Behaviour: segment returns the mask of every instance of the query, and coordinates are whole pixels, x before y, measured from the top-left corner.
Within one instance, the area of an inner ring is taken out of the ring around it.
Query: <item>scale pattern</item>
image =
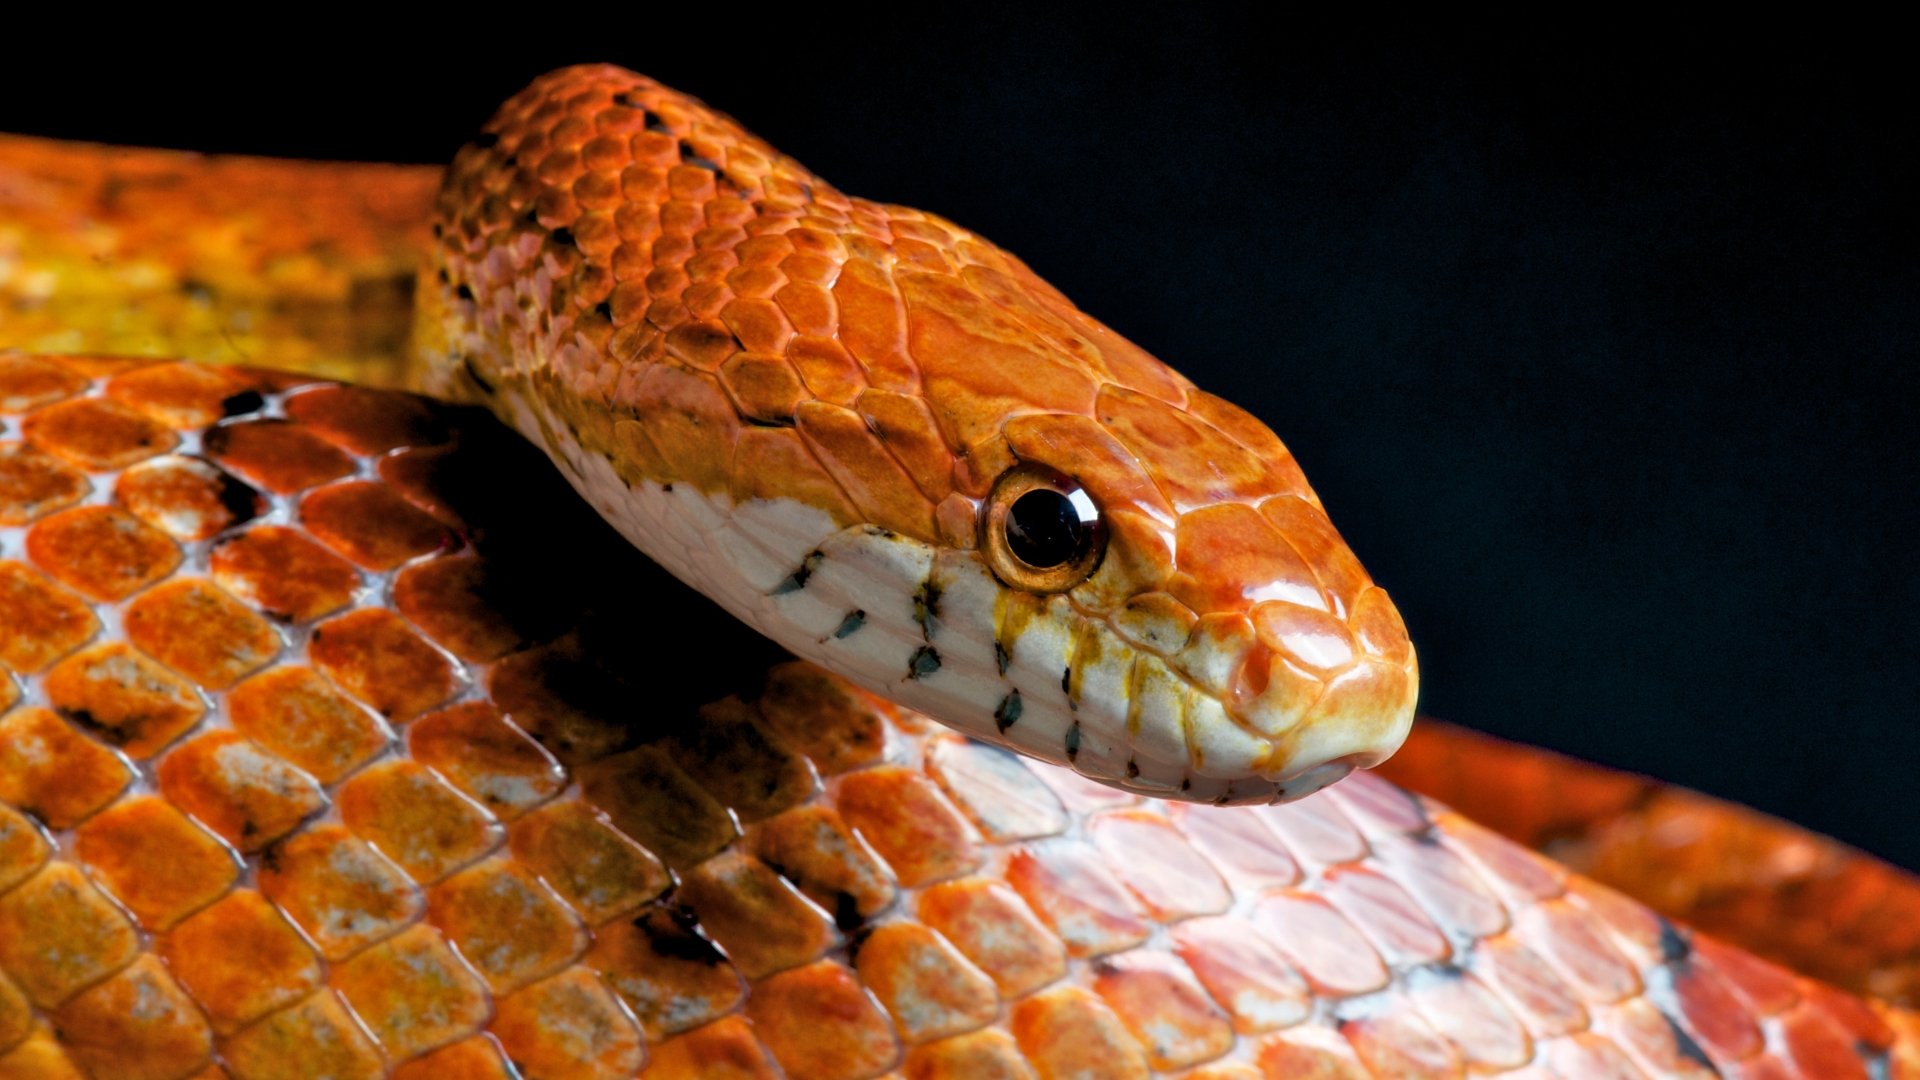
[[[622,665],[591,602],[629,617],[631,599],[607,594],[641,560],[544,471],[508,454],[492,421],[387,392],[181,364],[0,353],[0,1077],[358,1077],[1005,1077],[1910,1076],[1910,1020],[1688,932],[1420,798],[1364,774],[1286,807],[1224,808],[1156,803],[961,738],[802,664],[775,668],[755,700],[726,699],[658,735],[643,722],[647,668]],[[588,588],[571,588],[549,552],[561,535]]]

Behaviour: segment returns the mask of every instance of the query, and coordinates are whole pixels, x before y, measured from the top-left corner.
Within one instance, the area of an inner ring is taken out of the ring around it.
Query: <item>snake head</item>
[[[441,194],[435,271],[422,298],[434,332],[422,338],[444,392],[461,384],[539,444],[604,515],[647,554],[792,651],[963,731],[1133,791],[1220,803],[1294,799],[1391,754],[1408,732],[1417,688],[1416,658],[1397,612],[1338,536],[1285,446],[1259,421],[1192,384],[1076,307],[1011,255],[934,214],[848,197],[698,101],[615,67],[556,71],[511,100],[455,161]]]

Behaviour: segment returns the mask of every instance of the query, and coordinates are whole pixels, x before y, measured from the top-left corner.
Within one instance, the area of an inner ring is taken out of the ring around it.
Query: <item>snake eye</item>
[[[1066,591],[1087,578],[1098,565],[1106,544],[1106,532],[1097,504],[1079,483],[1052,470],[1023,464],[1002,475],[990,494],[982,524],[982,547],[995,574],[1005,583],[1028,591],[1048,593]]]

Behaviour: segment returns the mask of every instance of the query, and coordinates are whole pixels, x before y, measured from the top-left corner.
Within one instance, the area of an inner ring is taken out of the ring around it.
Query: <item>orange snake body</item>
[[[1,346],[0,469],[0,1076],[1022,1077],[1249,1076],[1898,1076],[1920,1069],[1907,1012],[1818,982],[1905,996],[1915,890],[1906,876],[1756,815],[1427,727],[1385,770],[1538,846],[1551,844],[1655,903],[1802,967],[1796,974],[1680,924],[1374,775],[1310,791],[1392,750],[1412,709],[1413,658],[1397,616],[1339,540],[1278,439],[1076,310],[1005,252],[931,215],[846,198],[697,102],[615,68],[554,73],[509,103],[441,183],[421,170],[222,160],[0,141]],[[172,352],[395,382],[409,318],[397,300],[422,249],[432,252],[411,334],[435,392],[485,402],[544,449],[620,531],[699,586],[718,564],[656,540],[661,515],[684,514],[737,564],[738,509],[789,497],[819,529],[751,593],[711,589],[727,607],[860,684],[793,662],[751,692],[683,713],[663,703],[634,621],[664,614],[644,561],[474,413],[301,376],[84,355],[95,350]],[[1063,592],[1025,591],[974,523],[1016,467],[1074,476],[1106,511],[1105,557]],[[789,608],[829,585],[840,553],[884,567],[926,557],[898,642],[848,660],[833,643],[884,629],[884,614],[833,608],[816,642]],[[1170,742],[1133,703],[1155,677],[1180,704]],[[974,647],[1005,685],[937,690]],[[1051,765],[948,732],[894,697]],[[966,639],[968,588],[991,616],[991,638]],[[1048,641],[1072,659],[1019,682]],[[1671,842],[1676,821],[1721,846]],[[627,496],[669,509],[623,520]]]

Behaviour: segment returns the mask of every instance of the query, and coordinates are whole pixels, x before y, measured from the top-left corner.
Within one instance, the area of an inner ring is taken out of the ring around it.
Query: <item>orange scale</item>
[[[1639,975],[1611,943],[1594,918],[1558,898],[1525,907],[1516,914],[1516,930],[1540,952],[1587,1002],[1594,1003],[1616,1002],[1641,992]]]
[[[33,814],[54,830],[77,825],[112,800],[126,787],[132,775],[123,761],[112,752],[80,734],[50,710],[28,706],[0,715],[0,802]]]
[[[855,408],[873,433],[908,473],[928,500],[937,502],[950,494],[953,486],[954,454],[945,441],[926,401],[921,397],[868,388],[858,396]]]
[[[462,870],[434,886],[428,893],[428,916],[497,993],[507,993],[561,969],[585,951],[590,937],[573,913],[527,869],[497,857]]]
[[[793,341],[793,329],[778,304],[767,299],[735,293],[735,297],[720,310],[720,318],[747,352],[765,352],[772,355],[787,351],[787,342]],[[756,283],[749,278],[749,287]],[[745,271],[749,276],[756,271]]]
[[[810,798],[819,788],[810,763],[777,740],[759,722],[757,709],[734,698],[702,706],[698,711],[699,723],[670,737],[663,745],[674,762],[711,796],[725,805],[745,824],[759,821]]]
[[[1696,936],[1692,943],[1697,962],[1709,965],[1725,979],[1732,990],[1755,1014],[1769,1016],[1783,1012],[1797,1003],[1799,998],[1794,974],[1772,963],[1725,945],[1715,938]]]
[[[566,772],[529,737],[505,721],[496,708],[484,702],[471,702],[430,714],[411,726],[407,740],[414,759],[428,765],[494,814],[507,821],[559,793],[566,784]]]
[[[854,961],[861,980],[885,1007],[905,1042],[917,1043],[974,1030],[991,1023],[999,1013],[1000,1001],[993,982],[937,933],[918,923],[896,922],[879,927],[860,941]]]
[[[1395,1002],[1379,1014],[1342,1022],[1339,1028],[1359,1057],[1375,1075],[1416,1080],[1444,1080],[1465,1076],[1466,1069],[1457,1052],[1416,1015],[1406,1009],[1403,1003]]]
[[[279,653],[282,641],[265,619],[210,582],[192,579],[176,579],[156,586],[134,599],[123,613],[123,626],[127,639],[143,651],[207,689],[223,689],[270,662]]]
[[[914,1048],[906,1057],[904,1073],[907,1080],[974,1080],[978,1078],[1024,1078],[1033,1075],[1017,1044],[1009,1034],[999,1029],[987,1029],[950,1037]]]
[[[327,959],[337,961],[395,933],[425,912],[425,900],[405,874],[366,844],[339,826],[322,824],[265,849],[258,873],[259,888],[294,921]]]
[[[305,623],[349,605],[360,583],[360,575],[353,566],[306,537],[301,531],[283,526],[261,525],[216,543],[210,557],[210,572],[215,582],[274,618]]]
[[[655,1042],[700,1028],[736,1010],[746,997],[747,987],[739,973],[710,940],[700,934],[691,914],[678,907],[652,906],[634,918],[609,923],[596,932],[593,947],[581,963],[602,976],[636,1018],[647,1038]]]
[[[1363,1066],[1349,1043],[1327,1028],[1312,1025],[1271,1036],[1260,1044],[1257,1060],[1264,1077],[1300,1077],[1315,1080],[1373,1080],[1375,1075]]]
[[[162,793],[172,802],[244,852],[258,851],[289,832],[326,804],[326,798],[313,779],[234,732],[217,731],[203,734],[170,752],[160,763],[158,779]]]
[[[272,903],[258,893],[243,888],[179,923],[157,946],[168,965],[223,1033],[229,1033],[280,1007],[293,1003],[321,984],[324,972],[320,958]]]
[[[1844,1028],[1814,1007],[1804,1005],[1793,1009],[1780,1016],[1777,1039],[1780,1051],[1800,1075],[1836,1080],[1866,1080],[1870,1075],[1857,1045]]]
[[[0,561],[0,663],[23,674],[33,674],[81,646],[98,632],[99,622],[85,602],[20,562]]]
[[[1266,601],[1253,606],[1250,613],[1257,638],[1263,645],[1310,672],[1325,677],[1344,670],[1354,662],[1357,650],[1353,636],[1342,621],[1317,609],[1281,601]]]
[[[84,375],[39,357],[13,354],[0,357],[0,413],[21,413],[71,397],[87,388],[88,380]]]
[[[1030,997],[1013,1006],[1009,1027],[1031,1063],[1044,1076],[1097,1076],[1105,1080],[1145,1080],[1151,1074],[1143,1053],[1117,1016],[1098,998],[1079,987],[1063,987]]]
[[[1406,965],[1441,962],[1452,953],[1447,939],[1414,900],[1394,881],[1370,870],[1356,867],[1336,867],[1323,878],[1318,891],[1369,938],[1389,964]]]
[[[498,1002],[491,1030],[522,1075],[559,1080],[595,1080],[630,1077],[645,1063],[642,1035],[611,992],[591,972],[575,968],[531,986]]]
[[[665,892],[673,882],[665,868],[654,855],[612,826],[601,814],[579,799],[569,799],[539,808],[513,824],[508,838],[514,857],[536,873],[592,925],[634,909]]]
[[[383,609],[360,609],[317,626],[309,637],[308,654],[312,664],[348,692],[394,723],[404,724],[451,697],[460,684],[460,675],[446,657],[420,637],[399,615]]]
[[[1088,835],[1122,882],[1145,904],[1151,916],[1162,923],[1193,916],[1223,913],[1232,903],[1232,894],[1216,869],[1160,814],[1139,809],[1098,814],[1086,823]]]
[[[449,1044],[403,1064],[393,1071],[391,1080],[520,1080],[519,1074],[509,1065],[499,1045],[489,1036],[482,1034]]]
[[[1756,1054],[1764,1048],[1765,1040],[1758,1025],[1724,979],[1706,965],[1682,961],[1666,968],[1680,1015],[1688,1031],[1716,1063],[1725,1065]]]
[[[164,929],[222,896],[238,877],[239,867],[226,846],[200,828],[161,798],[144,796],[124,800],[94,816],[75,832],[73,855],[86,864],[94,877],[148,929]]]
[[[175,430],[208,427],[223,418],[257,411],[264,406],[259,382],[236,369],[192,363],[167,363],[147,366],[113,378],[106,386],[107,397],[134,409]]]
[[[1011,752],[963,738],[946,736],[932,739],[927,752],[927,771],[991,844],[1058,835],[1067,828],[1068,818],[1059,798],[1035,776],[1025,762]]]
[[[179,548],[166,535],[117,508],[91,505],[65,511],[40,521],[28,534],[26,548],[30,558],[57,580],[98,601],[118,601],[171,573],[182,562]]]
[[[732,355],[719,368],[719,377],[744,417],[765,423],[792,423],[797,406],[806,396],[805,389],[797,372],[782,356],[741,352]]]
[[[300,522],[319,540],[362,567],[377,571],[390,570],[413,558],[450,547],[456,542],[445,527],[385,484],[361,481],[330,486],[310,493],[300,502]],[[382,463],[382,474],[388,475],[389,466],[402,473],[408,467],[402,463],[412,452],[387,459]]]
[[[1266,895],[1255,905],[1250,916],[1318,992],[1344,997],[1377,990],[1388,984],[1390,974],[1377,952],[1350,922],[1322,898],[1289,890]]]
[[[696,783],[656,747],[646,747],[580,766],[578,773],[584,798],[608,817],[616,827],[639,842],[674,870],[687,870],[728,846],[739,834],[736,819],[723,804]]]
[[[899,1040],[884,1014],[847,968],[830,960],[777,974],[757,984],[745,1008],[758,1036],[789,1075],[829,1080],[861,1080],[895,1064],[900,1054]]]
[[[1511,933],[1475,943],[1469,967],[1499,994],[1535,1038],[1546,1040],[1584,1030],[1589,1021],[1585,1006],[1553,968]]]
[[[74,504],[88,493],[90,485],[85,475],[51,456],[19,442],[0,443],[0,525],[25,525],[44,515]]]
[[[295,394],[285,401],[286,413],[304,428],[356,455],[377,456],[402,447],[422,447],[446,442],[449,436],[444,424],[424,402],[410,394],[343,385],[327,385]]]
[[[768,294],[779,306],[796,335],[831,336],[837,327],[837,310],[831,293],[822,284],[809,280],[796,280],[777,287],[775,291]]]
[[[967,873],[980,864],[981,850],[965,820],[934,784],[922,774],[903,767],[881,766],[850,774],[841,781],[833,799],[842,817],[861,834],[893,871],[902,886],[914,887]]]
[[[1436,821],[1442,844],[1461,855],[1492,885],[1514,894],[1521,900],[1545,900],[1565,895],[1568,873],[1564,868],[1455,814],[1447,814]]]
[[[1167,590],[1196,613],[1248,611],[1265,600],[1280,600],[1307,608],[1325,608],[1326,602],[1315,572],[1254,508],[1241,503],[1219,503],[1183,513],[1175,526],[1176,571]]]
[[[342,821],[356,835],[368,841],[422,885],[436,881],[489,852],[499,844],[501,829],[486,812],[446,784],[424,766],[409,760],[381,762],[355,775],[340,788],[337,795]]]
[[[1810,1006],[1824,1011],[1859,1043],[1877,1052],[1887,1051],[1893,1044],[1894,1032],[1885,1019],[1866,1002],[1829,985],[1811,980],[1803,980],[1800,984],[1801,991]]]
[[[1165,808],[1171,821],[1237,892],[1251,892],[1296,884],[1303,875],[1292,854],[1258,815],[1190,804],[1170,803]]]
[[[1175,1069],[1211,1060],[1231,1049],[1236,1037],[1226,1015],[1215,1006],[1180,959],[1163,952],[1140,950],[1095,964],[1094,988],[1132,1033],[1155,1069]]]
[[[508,575],[503,575],[491,562],[465,554],[432,559],[403,569],[393,585],[394,605],[429,637],[462,659],[487,663],[558,634],[576,612],[572,599],[543,593]]]
[[[384,749],[391,739],[386,727],[363,707],[347,698],[316,672],[303,667],[279,666],[240,682],[226,697],[228,718],[234,728],[328,785]]]
[[[212,1058],[213,1038],[204,1018],[157,958],[144,955],[112,977],[82,992],[50,1015],[62,1045],[91,1075],[119,1080],[170,1080],[187,1075]]]
[[[749,835],[753,853],[834,918],[843,930],[886,909],[897,894],[889,871],[831,807],[815,804],[793,808],[763,822]]]
[[[1066,975],[1066,950],[1016,892],[997,880],[977,878],[939,884],[921,893],[917,905],[917,916],[955,945],[963,955],[992,978],[1004,997],[1017,998]]]
[[[796,425],[826,469],[861,512],[866,522],[918,539],[927,540],[934,536],[932,503],[857,411],[817,400],[802,401],[795,410]]]
[[[253,489],[203,460],[170,455],[126,469],[115,482],[114,501],[141,520],[180,541],[208,540],[226,529],[256,517],[264,510],[264,502]]]
[[[1336,603],[1335,613],[1352,613],[1362,594],[1372,587],[1372,580],[1324,512],[1309,496],[1286,495],[1267,499],[1259,507],[1261,514],[1314,570],[1317,581]]]
[[[53,707],[97,737],[137,760],[150,757],[196,724],[206,709],[192,686],[123,643],[114,643],[94,647],[72,656],[55,666],[45,677],[44,688]]]
[[[1075,957],[1098,956],[1130,948],[1144,941],[1153,928],[1124,887],[1115,878],[1105,862],[1091,847],[1076,841],[1055,840],[1034,843],[1013,851],[1006,868],[1006,880],[1038,912]]]
[[[1181,923],[1173,929],[1174,948],[1215,1001],[1230,1014],[1234,1030],[1246,1036],[1287,1027],[1306,1019],[1313,1007],[1312,992],[1300,974],[1261,934],[1250,933],[1242,921],[1227,918],[1202,918]]]
[[[728,851],[708,860],[685,875],[677,897],[697,915],[704,930],[719,944],[747,978],[756,979],[809,962],[821,956],[839,940],[829,918],[763,862],[738,851]]]
[[[851,406],[868,383],[865,371],[839,342],[830,336],[802,336],[794,338],[787,350],[787,356],[801,375],[812,394],[820,400],[843,406]]]
[[[1533,1042],[1517,1018],[1473,975],[1451,968],[1424,968],[1408,974],[1409,997],[1416,1011],[1476,1069],[1496,1071],[1518,1068],[1534,1058]]]
[[[220,1042],[221,1055],[234,1080],[292,1080],[322,1074],[334,1080],[383,1080],[387,1070],[379,1052],[335,994],[323,990]]]
[[[1018,415],[1007,421],[1002,429],[1009,443],[1020,459],[1047,465],[1078,479],[1108,508],[1131,507],[1159,521],[1172,521],[1176,515],[1170,502],[1141,463],[1091,416],[1050,413]]]
[[[1593,1031],[1617,1044],[1646,1075],[1703,1080],[1719,1077],[1718,1069],[1704,1059],[1701,1049],[1669,1018],[1644,997],[1634,997],[1597,1012],[1594,1018]]]
[[[34,873],[50,857],[51,848],[39,828],[28,818],[0,801],[0,893],[4,893]]]
[[[172,449],[178,442],[177,436],[141,413],[101,398],[85,398],[48,406],[28,416],[21,426],[27,442],[84,469],[99,471],[123,468]]]
[[[1325,866],[1361,860],[1369,854],[1369,847],[1364,838],[1335,802],[1321,794],[1286,804],[1266,807],[1259,811],[1266,824],[1281,838],[1290,850],[1312,862]]]
[[[284,420],[266,419],[225,425],[206,431],[202,441],[204,449],[215,461],[259,486],[278,493],[292,493],[352,474],[356,466],[352,458],[307,429]]]
[[[139,933],[117,907],[71,863],[53,861],[31,878],[0,898],[0,967],[29,999],[44,1009],[54,1007],[133,961],[140,951]]]
[[[729,1017],[671,1039],[653,1048],[651,1061],[642,1076],[648,1080],[781,1080],[785,1075],[756,1037],[752,1026],[742,1017]]]
[[[1304,489],[1298,468],[1289,459],[1269,463],[1207,422],[1158,398],[1109,383],[1101,389],[1095,411],[1103,427],[1136,458],[1157,463],[1156,477],[1179,513],[1229,500],[1254,500]]]
[[[435,930],[419,924],[335,966],[329,980],[392,1061],[402,1061],[477,1032],[491,1016],[491,1003],[484,983],[465,966]]]

